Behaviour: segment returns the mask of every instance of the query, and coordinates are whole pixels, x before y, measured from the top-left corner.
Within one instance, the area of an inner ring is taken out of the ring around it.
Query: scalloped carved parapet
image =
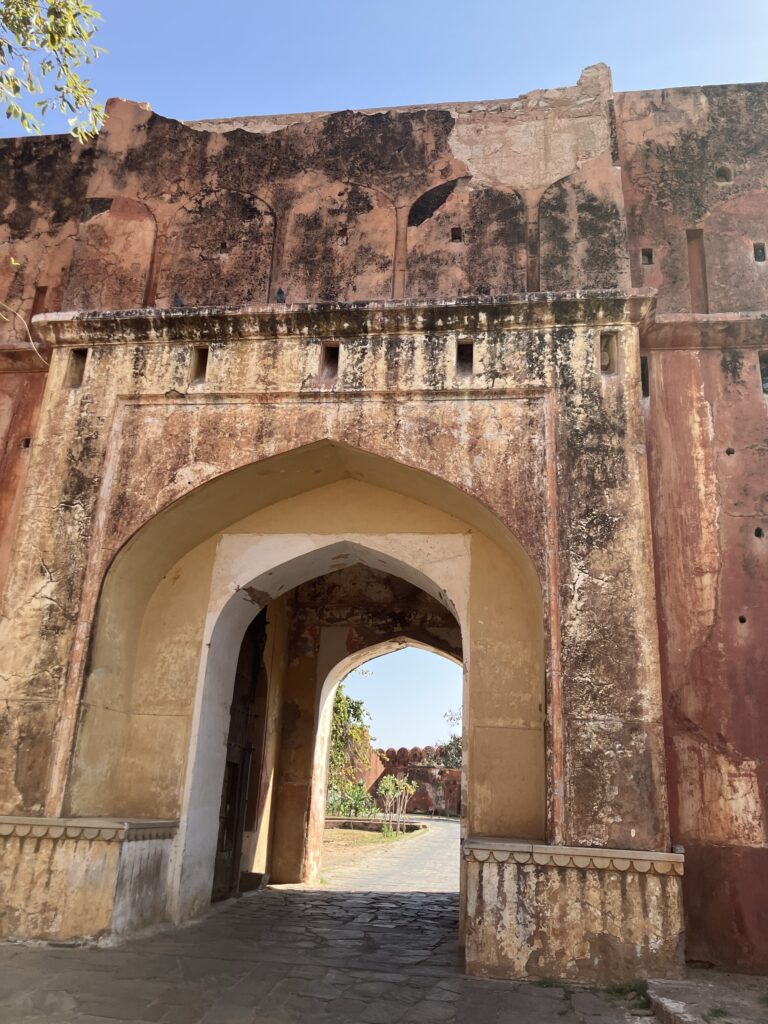
[[[543,866],[600,870],[610,869],[621,872],[635,871],[642,874],[651,873],[662,875],[672,874],[682,876],[684,872],[684,855],[679,853],[620,850],[576,847],[551,846],[482,837],[475,837],[465,840],[463,846],[464,860],[482,863],[491,859],[498,863],[505,863],[511,860],[520,865],[532,863]]]
[[[138,820],[22,817],[16,816],[0,816],[0,837],[36,838],[113,842],[127,842],[145,840],[173,839],[178,829],[179,820]]]
[[[7,912],[0,919],[0,938],[57,940],[89,939],[111,934],[127,934],[169,919],[167,877],[178,821],[110,818],[64,818],[17,816],[0,816],[0,903]]]
[[[652,976],[678,977],[683,969],[682,954],[683,924],[681,888],[685,857],[679,853],[555,846],[491,837],[474,837],[464,840],[463,853],[467,875],[466,954],[469,974],[510,979],[557,978],[591,984],[605,984]]]

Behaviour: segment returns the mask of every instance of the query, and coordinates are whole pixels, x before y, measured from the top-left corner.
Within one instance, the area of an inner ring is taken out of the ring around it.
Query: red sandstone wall
[[[685,845],[686,871],[684,880],[688,958],[743,969],[762,969],[768,962],[768,663],[766,601],[768,574],[768,402],[762,392],[755,348],[650,351],[650,393],[647,418],[666,709],[667,752],[673,841]]]
[[[447,768],[439,764],[439,749],[427,747],[423,749],[417,748],[391,748],[386,751],[382,774],[405,776],[418,787],[406,806],[407,812],[459,816],[461,809],[461,769]],[[370,791],[375,796],[375,786]]]
[[[758,350],[768,350],[768,339],[760,322],[732,323],[733,314],[768,309],[768,263],[756,259],[755,247],[768,238],[768,86],[759,84],[620,94],[615,97],[633,285],[658,289],[660,314],[727,314],[720,327],[669,325],[649,333],[650,396],[647,402],[648,434],[673,839],[686,847],[685,897],[688,957],[745,969],[768,969],[768,731],[768,661],[765,648],[768,553],[768,406],[759,381]]]

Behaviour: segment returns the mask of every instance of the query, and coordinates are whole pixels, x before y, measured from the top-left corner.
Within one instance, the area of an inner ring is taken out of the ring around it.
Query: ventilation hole
[[[742,615],[739,615],[738,620],[740,624],[745,624],[747,621],[746,616]]]
[[[759,539],[763,539],[764,535],[764,531],[762,527],[757,527],[754,532],[755,537]]]
[[[731,456],[735,454],[735,449],[731,447],[729,447],[725,449],[725,454],[729,456]]]
[[[221,241],[220,244],[220,251],[222,252],[226,252],[228,248],[227,243],[226,241]]]
[[[602,373],[608,375],[617,373],[617,334],[614,332],[604,332],[600,334],[600,368]]]
[[[24,449],[28,449],[31,445],[31,437],[22,437],[20,444],[20,448]]]
[[[336,345],[324,345],[322,349],[322,363],[321,372],[324,377],[332,379],[338,377],[339,367],[340,346]]]
[[[642,395],[644,398],[648,398],[650,394],[649,366],[648,364],[648,356],[641,356],[640,359],[641,379]]]
[[[88,352],[88,349],[83,348],[81,349],[72,349],[69,355],[69,359],[65,381],[65,386],[69,388],[79,388],[82,384],[84,377]]]
[[[463,232],[461,227],[451,227],[451,242],[461,242],[463,237]]]
[[[641,251],[641,263],[647,266],[652,265],[654,261],[653,248],[643,248]]]
[[[763,394],[768,395],[768,352],[762,352],[758,354],[761,383]]]
[[[205,382],[207,375],[209,356],[209,350],[208,346],[196,346],[192,351],[192,356],[190,368],[190,383],[200,383]]]
[[[457,344],[456,355],[456,369],[460,376],[469,376],[473,374],[474,354],[474,345],[470,342],[462,342]]]
[[[764,242],[758,242],[753,244],[754,260],[757,262],[766,262],[766,247]]]
[[[717,168],[715,173],[716,181],[719,183],[730,183],[733,179],[733,173],[731,167],[726,165],[722,165]]]

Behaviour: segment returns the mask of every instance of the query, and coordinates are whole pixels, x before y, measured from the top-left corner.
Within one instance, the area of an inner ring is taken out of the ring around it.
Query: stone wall
[[[104,819],[78,819],[0,816],[0,853],[3,867],[0,877],[0,938],[62,941],[126,934],[169,920],[169,861],[178,822],[132,822]]]
[[[759,84],[613,94],[608,69],[597,65],[571,87],[499,101],[180,124],[130,102],[111,100],[104,132],[84,148],[65,137],[3,141],[0,189],[0,300],[20,315],[0,322],[0,616],[3,712],[2,807],[18,815],[103,810],[94,793],[109,793],[124,814],[141,802],[158,814],[177,814],[190,737],[194,658],[165,653],[151,630],[172,619],[173,571],[199,582],[212,565],[213,536],[227,525],[200,505],[207,536],[185,523],[144,559],[145,575],[123,568],[120,555],[151,519],[219,477],[317,442],[344,445],[437,477],[476,500],[517,538],[535,570],[546,611],[537,627],[546,646],[546,701],[504,718],[505,728],[547,715],[546,835],[552,842],[659,850],[682,842],[690,854],[684,885],[690,955],[728,966],[768,967],[767,807],[766,658],[759,613],[768,554],[765,453],[767,411],[759,360],[768,360],[766,220],[768,86]],[[501,707],[491,699],[474,739],[481,776],[513,756],[494,740]],[[81,777],[71,755],[95,756],[103,741],[131,755]],[[206,602],[192,587],[179,637],[198,638]],[[497,657],[485,649],[485,669],[489,693],[504,691]],[[156,645],[162,670],[153,677],[144,645],[135,676],[133,660],[141,638]],[[252,510],[233,484],[230,523]],[[642,427],[638,338],[648,371]],[[24,322],[37,315],[31,329],[51,372],[29,346]],[[268,472],[248,494],[279,494]],[[637,817],[628,778],[650,799]],[[647,528],[646,467],[650,474],[653,550]],[[117,578],[133,602],[108,603]],[[656,635],[660,635],[662,695],[656,694]],[[304,472],[326,479],[327,465],[305,460]],[[529,652],[516,669],[539,671]],[[83,690],[88,657],[98,668]],[[66,308],[103,314],[55,316]],[[142,699],[152,714],[132,719]]]
[[[600,983],[606,976],[624,983],[650,976],[674,977],[683,975],[684,929],[681,892],[683,860],[680,854],[639,855],[619,850],[593,850],[496,841],[481,838],[464,841],[463,853],[468,875],[466,950],[468,973],[489,977],[549,979],[558,978]]]

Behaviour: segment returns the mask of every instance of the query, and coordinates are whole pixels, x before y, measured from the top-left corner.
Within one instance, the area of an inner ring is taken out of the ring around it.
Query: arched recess
[[[391,200],[381,191],[350,182],[335,182],[301,192],[289,211],[280,270],[272,288],[282,287],[289,302],[373,300],[391,297],[395,246],[396,214]]]
[[[239,644],[249,623],[265,604],[276,608],[287,592],[307,580],[350,564],[362,564],[408,581],[451,610],[461,626],[466,682],[468,772],[467,826],[470,833],[544,838],[544,617],[541,587],[531,559],[508,529],[477,500],[436,476],[357,450],[324,441],[227,473],[194,490],[148,521],[118,553],[105,577],[95,619],[66,802],[67,814],[183,819],[175,879],[176,918],[198,912],[210,894],[210,864],[220,797],[228,711]]]
[[[176,213],[162,242],[153,304],[163,308],[172,306],[231,305],[267,301],[275,230],[275,217],[269,205],[256,194],[224,189],[206,190],[187,200]]]
[[[436,186],[416,200],[408,213],[407,294],[416,298],[473,294],[496,295],[526,291],[526,213],[524,200],[517,192],[474,183],[467,179],[457,179]]]
[[[318,700],[317,727],[313,760],[313,769],[308,831],[306,877],[314,880],[319,870],[319,853],[324,825],[333,703],[339,684],[353,671],[372,660],[406,648],[417,648],[445,658],[459,665],[463,664],[462,660],[446,647],[439,647],[424,643],[407,635],[399,635],[348,654],[329,668],[319,691]],[[321,671],[325,671],[326,665],[334,660],[333,648],[324,651],[321,646]]]
[[[614,289],[630,287],[628,245],[619,167],[614,167],[608,153],[587,162],[577,171],[551,185],[542,196],[539,207],[540,284],[542,291],[567,291],[583,289]]]
[[[764,192],[753,192],[738,196],[715,206],[702,224],[706,263],[708,308],[711,313],[765,310],[768,306],[768,261],[766,257],[768,242],[768,203]]]
[[[155,218],[146,205],[136,200],[123,197],[92,197],[84,201],[67,282],[62,299],[63,309],[90,310],[130,309],[144,306],[156,231]]]

